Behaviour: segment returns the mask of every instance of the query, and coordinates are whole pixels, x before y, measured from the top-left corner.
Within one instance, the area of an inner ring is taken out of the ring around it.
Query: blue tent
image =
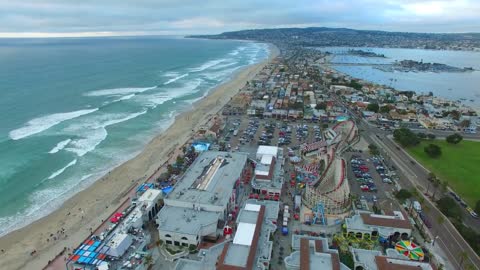
[[[161,189],[164,194],[166,195],[172,191],[173,189],[173,187],[172,186],[168,186],[166,187]]]

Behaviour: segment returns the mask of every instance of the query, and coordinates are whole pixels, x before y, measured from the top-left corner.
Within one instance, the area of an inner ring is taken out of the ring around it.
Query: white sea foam
[[[183,74],[179,76],[177,76],[171,79],[164,83],[164,85],[167,85],[176,81],[189,75],[190,74],[186,73],[184,74]]]
[[[193,72],[200,72],[212,67],[213,67],[225,61],[227,59],[218,59],[216,60],[212,60],[205,63],[200,66],[195,68],[191,68],[190,71]]]
[[[157,88],[154,86],[153,87],[135,88],[125,88],[105,89],[92,91],[85,94],[87,96],[119,96],[123,95],[140,93]]]
[[[114,102],[116,102],[128,100],[134,97],[136,94],[134,93],[135,94],[131,94],[123,96],[120,98],[113,101]]]
[[[94,108],[96,109],[82,110],[72,112],[62,113],[57,113],[35,118],[27,122],[25,126],[21,127],[21,128],[10,131],[9,135],[12,140],[17,140],[39,133],[44,131],[52,127],[65,121],[79,117],[88,114],[92,113],[98,110],[98,108]]]
[[[51,149],[48,153],[53,154],[58,152],[65,148],[71,140],[72,139],[68,139],[63,141],[62,141],[58,143],[55,147]]]
[[[76,164],[77,163],[77,159],[75,159],[69,163],[64,167],[56,171],[49,176],[48,179],[52,179],[58,176],[63,173],[66,169]]]
[[[217,70],[222,69],[236,64],[239,62],[234,61],[236,62],[232,62],[218,65],[211,69]]]
[[[202,84],[203,80],[198,78],[197,79],[191,80],[184,83],[181,86],[172,88],[168,88],[163,92],[156,93],[149,95],[142,96],[142,100],[144,105],[151,108],[155,108],[159,105],[171,100],[177,98],[190,94],[194,93],[198,91],[198,87]]]
[[[80,157],[92,151],[103,141],[107,138],[108,134],[106,127],[121,123],[137,117],[146,113],[146,110],[141,112],[129,114],[108,114],[100,116],[95,119],[89,119],[89,121],[72,125],[66,128],[64,132],[74,135],[81,137],[73,140],[68,144],[70,146],[64,149],[75,154]]]

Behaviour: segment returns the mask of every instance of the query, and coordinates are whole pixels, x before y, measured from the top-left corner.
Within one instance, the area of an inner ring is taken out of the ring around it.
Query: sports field
[[[415,147],[406,150],[428,169],[435,173],[442,181],[447,180],[450,187],[473,208],[477,200],[480,200],[480,142],[468,141],[462,141],[456,145],[449,144],[444,140],[437,140],[433,141],[424,141]],[[440,146],[442,150],[442,155],[435,159],[428,156],[424,151],[424,147],[430,143],[432,143]]]

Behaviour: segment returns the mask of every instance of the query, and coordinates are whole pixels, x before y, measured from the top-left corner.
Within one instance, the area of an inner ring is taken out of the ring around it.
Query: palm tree
[[[466,251],[461,251],[461,253],[460,251],[458,255],[460,258],[460,267],[462,267],[464,263],[468,258],[468,255]]]
[[[435,197],[437,190],[441,183],[441,180],[437,178],[435,178],[431,181],[433,181],[432,183],[434,187],[434,193],[432,195],[432,199],[435,200]]]

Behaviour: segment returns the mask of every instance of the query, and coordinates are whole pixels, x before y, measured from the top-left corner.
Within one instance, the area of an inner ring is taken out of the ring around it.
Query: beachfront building
[[[334,249],[329,249],[328,243],[328,239],[320,237],[292,234],[292,253],[284,259],[286,270],[311,270],[315,269],[336,270],[349,270],[349,268],[339,261],[338,251]]]
[[[235,269],[239,270],[246,269],[269,269],[269,264],[271,259],[272,243],[269,236],[275,231],[276,227],[275,222],[277,218],[280,207],[278,202],[270,201],[259,201],[250,199],[245,202],[244,206],[240,211],[235,224],[236,232],[233,240],[225,241],[217,244],[207,249],[201,249],[198,254],[198,258],[185,258],[179,259],[174,269],[177,270],[193,270],[216,269]]]
[[[411,234],[412,230],[412,225],[406,213],[402,211],[394,211],[390,213],[386,213],[385,215],[375,214],[368,211],[357,210],[354,216],[345,219],[345,224],[348,235],[354,235],[358,238],[380,237],[386,239],[395,235],[404,239],[408,238]]]
[[[215,151],[206,151],[201,154],[178,181],[171,192],[164,199],[164,205],[158,214],[156,220],[158,225],[159,237],[164,243],[181,246],[197,245],[206,239],[214,241],[222,234],[222,229],[227,221],[233,219],[240,200],[244,193],[242,181],[248,170],[247,153],[234,153]]]
[[[382,255],[381,251],[375,250],[370,250],[358,249],[352,248],[351,250],[354,263],[354,270],[395,270],[399,269],[404,270],[435,270],[437,269],[434,265],[430,263],[405,259],[399,257],[398,254],[394,249],[387,249],[387,254],[387,256]],[[397,256],[388,254],[397,253]]]
[[[240,212],[236,221],[236,228],[235,235],[232,242],[227,242],[224,247],[217,261],[216,270],[229,270],[231,269],[244,270],[258,269],[263,270],[269,269],[271,258],[273,243],[270,239],[277,227],[274,222],[276,221],[280,207],[278,202],[272,201],[267,201],[247,200],[245,206]]]
[[[283,153],[283,149],[275,146],[268,146],[262,145],[258,147],[256,154],[255,169],[254,176],[251,183],[253,192],[266,196],[275,197],[275,196],[279,197],[281,192],[284,181],[283,172],[284,160]]]

